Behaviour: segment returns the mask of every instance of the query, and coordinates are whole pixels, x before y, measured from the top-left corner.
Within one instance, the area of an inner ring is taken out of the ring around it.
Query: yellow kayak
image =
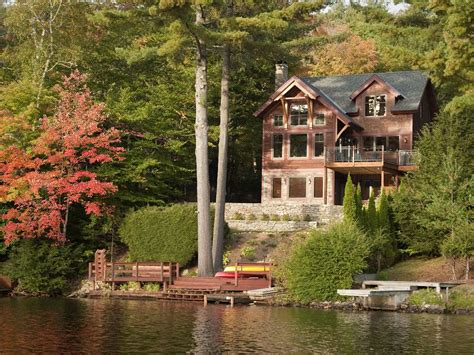
[[[255,265],[240,265],[238,266],[237,267],[237,271],[250,272],[261,272],[268,271],[270,270],[270,266],[266,265],[267,266],[261,265],[263,266]],[[224,272],[235,272],[236,268],[235,264],[234,266],[229,266],[225,267]]]

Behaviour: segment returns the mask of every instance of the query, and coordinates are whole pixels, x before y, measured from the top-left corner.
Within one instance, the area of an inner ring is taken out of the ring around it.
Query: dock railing
[[[272,281],[272,270],[273,264],[269,262],[239,262],[235,263],[234,276],[234,286],[238,286],[240,280],[244,276],[249,275],[257,277],[264,277],[268,282],[268,287],[271,287]],[[245,267],[262,267],[263,265],[263,271],[245,271]]]
[[[134,281],[139,282],[150,282],[165,283],[169,285],[173,283],[173,281],[179,278],[179,263],[173,262],[107,262],[97,268],[97,262],[91,262],[89,265],[89,279],[95,282],[99,281],[115,283]]]

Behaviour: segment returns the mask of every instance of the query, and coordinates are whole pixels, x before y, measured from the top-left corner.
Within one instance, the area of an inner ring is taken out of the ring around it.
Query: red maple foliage
[[[46,237],[59,241],[65,241],[70,207],[73,203],[82,205],[86,213],[98,215],[105,211],[105,206],[96,200],[118,190],[114,184],[100,180],[97,175],[89,170],[92,166],[123,159],[119,156],[124,149],[118,146],[120,132],[114,128],[104,129],[103,125],[106,118],[103,104],[94,103],[89,90],[85,85],[85,76],[77,71],[66,77],[59,89],[59,102],[54,116],[43,118],[39,136],[27,150],[11,144],[0,152],[0,201],[7,201],[13,204],[13,208],[9,209],[2,217],[7,223],[2,227],[5,243],[10,244],[14,239]]]

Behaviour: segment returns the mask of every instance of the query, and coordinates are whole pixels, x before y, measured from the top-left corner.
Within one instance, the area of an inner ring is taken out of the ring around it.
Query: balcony
[[[415,152],[410,150],[390,151],[385,151],[383,146],[377,147],[377,150],[365,150],[355,146],[342,146],[338,147],[325,147],[325,158],[326,166],[333,169],[344,173],[351,172],[362,174],[371,174],[378,173],[382,170],[389,172],[407,171],[416,169],[415,158]]]

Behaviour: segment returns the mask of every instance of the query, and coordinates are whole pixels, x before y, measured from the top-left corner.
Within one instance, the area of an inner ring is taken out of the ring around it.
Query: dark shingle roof
[[[416,110],[418,107],[428,80],[428,78],[420,71],[401,71],[399,72],[371,73],[339,76],[317,77],[312,77],[300,78],[306,83],[321,92],[339,108],[346,113],[357,112],[355,101],[350,99],[351,94],[367,81],[371,76],[376,75],[385,82],[389,84],[404,96],[396,102],[393,111],[401,111]]]

